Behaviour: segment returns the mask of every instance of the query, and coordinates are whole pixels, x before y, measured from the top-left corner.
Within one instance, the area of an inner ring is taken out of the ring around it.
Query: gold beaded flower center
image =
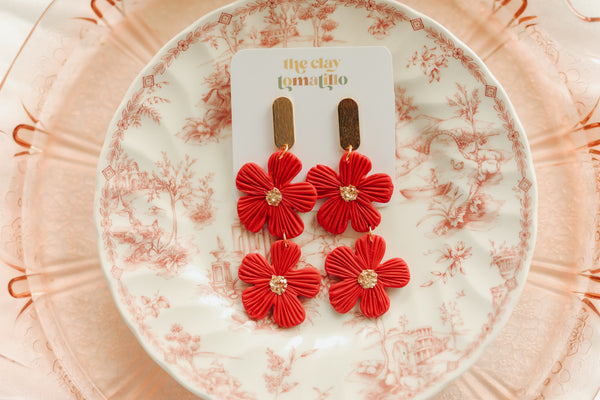
[[[356,200],[358,196],[359,192],[357,188],[356,187],[352,185],[347,185],[349,186],[344,186],[340,187],[340,193],[343,200],[347,202]]]
[[[279,295],[282,295],[286,290],[288,283],[287,285],[287,280],[286,278],[282,276],[272,275],[272,277],[270,283],[270,287],[271,291]]]
[[[278,188],[273,188],[273,189],[266,193],[266,194],[265,198],[267,203],[271,206],[278,206],[279,204],[282,200],[282,195]]]
[[[365,289],[369,289],[375,287],[377,283],[377,274],[374,270],[368,269],[362,271],[358,278],[358,282],[361,287]]]

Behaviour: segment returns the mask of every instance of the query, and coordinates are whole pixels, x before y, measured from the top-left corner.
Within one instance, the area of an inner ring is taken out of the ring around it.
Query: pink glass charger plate
[[[119,309],[145,349],[163,368],[194,393],[209,398],[276,398],[283,393],[295,396],[315,390],[327,394],[326,398],[427,398],[465,371],[498,333],[509,316],[524,285],[535,242],[537,197],[531,158],[525,135],[503,90],[474,54],[437,23],[397,3],[338,0],[317,2],[242,1],[200,19],[168,43],[135,79],[110,125],[98,165],[95,212],[102,266]],[[280,329],[270,316],[257,322],[248,318],[241,303],[242,284],[236,274],[244,255],[255,251],[267,257],[274,239],[264,230],[255,235],[244,229],[236,215],[236,195],[231,164],[230,61],[239,49],[277,46],[289,47],[367,45],[386,45],[393,57],[397,114],[395,195],[389,207],[381,210],[383,223],[376,230],[387,241],[387,258],[400,255],[411,266],[411,283],[403,290],[387,290],[393,307],[379,319],[364,318],[357,307],[346,315],[337,314],[328,303],[328,288],[332,282],[324,271],[324,257],[340,244],[352,245],[361,234],[329,235],[315,223],[315,212],[304,215],[305,232],[294,240],[302,248],[301,266],[317,267],[324,280],[316,299],[303,302],[308,317],[299,328]],[[215,384],[215,369],[225,380]]]
[[[116,313],[99,269],[94,249],[95,237],[91,225],[93,178],[97,156],[108,123],[126,87],[162,42],[206,12],[206,3],[183,2],[167,10],[158,2],[117,2],[123,12],[98,1],[98,10],[91,10],[88,5],[57,1],[42,20],[42,27],[56,34],[32,37],[11,72],[36,89],[27,94],[17,89],[13,94],[7,84],[2,89],[3,101],[10,100],[16,118],[2,127],[6,132],[19,122],[36,126],[35,143],[43,152],[15,159],[27,163],[25,190],[21,215],[3,227],[3,235],[15,240],[2,242],[18,260],[21,239],[36,309],[58,361],[58,367],[73,390],[88,398],[113,398],[185,396],[178,386],[146,357]],[[585,120],[589,107],[577,117],[573,101],[544,59],[523,37],[519,42],[509,31],[519,31],[512,12],[524,16],[518,7],[473,3],[433,2],[412,5],[439,19],[481,55],[507,89],[532,140],[533,155],[540,181],[541,201],[540,239],[525,291],[509,323],[475,366],[443,391],[440,398],[491,398],[518,397],[569,398],[569,393],[595,393],[593,374],[597,351],[593,327],[598,323],[589,299],[597,290],[584,274],[595,258],[594,223],[580,208],[595,209],[594,173],[586,152],[578,149],[594,132],[572,131],[571,126]],[[527,32],[548,55],[554,50],[535,27]],[[31,71],[31,60],[36,60],[42,73]],[[587,294],[584,304],[573,293]],[[153,40],[139,41],[151,31]],[[70,79],[56,80],[64,72]],[[568,233],[555,234],[568,225]],[[58,29],[57,22],[69,21]],[[589,104],[578,100],[577,107]]]

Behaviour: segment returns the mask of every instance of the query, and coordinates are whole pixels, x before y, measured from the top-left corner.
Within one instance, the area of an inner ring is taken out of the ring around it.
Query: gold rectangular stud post
[[[338,104],[338,116],[339,128],[340,144],[343,149],[346,150],[350,149],[355,150],[360,146],[360,135],[359,116],[358,105],[356,101],[350,98],[345,98]]]
[[[273,103],[273,117],[274,139],[275,145],[279,148],[283,148],[287,145],[288,150],[295,144],[294,127],[293,105],[290,99],[285,97],[278,97]]]

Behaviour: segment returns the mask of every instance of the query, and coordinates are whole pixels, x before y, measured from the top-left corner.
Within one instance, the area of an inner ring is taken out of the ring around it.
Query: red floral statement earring
[[[341,147],[346,150],[339,163],[339,175],[327,166],[319,165],[310,169],[306,181],[313,184],[317,191],[317,197],[328,199],[318,211],[317,220],[322,227],[334,235],[345,232],[349,219],[353,230],[369,233],[356,241],[355,252],[347,246],[336,247],[326,258],[325,269],[328,274],[342,279],[332,285],[329,292],[330,302],[336,311],[343,313],[350,311],[360,298],[360,309],[366,317],[378,317],[388,311],[391,303],[384,287],[405,287],[410,279],[410,273],[405,261],[399,258],[394,258],[382,263],[386,247],[384,239],[371,232],[381,223],[381,215],[371,203],[386,203],[390,201],[393,191],[393,184],[389,175],[381,173],[369,175],[372,165],[369,158],[356,152],[360,144],[360,134],[357,102],[348,98],[340,102],[338,108]]]
[[[256,163],[248,163],[242,166],[236,178],[236,187],[246,195],[238,199],[237,210],[241,223],[249,230],[256,233],[261,230],[267,221],[270,234],[283,239],[275,242],[271,248],[272,265],[267,261],[264,256],[256,253],[245,255],[238,272],[239,279],[251,285],[242,292],[242,302],[250,318],[259,319],[266,317],[270,309],[273,308],[273,320],[282,327],[293,327],[303,322],[305,318],[305,310],[297,296],[315,297],[319,291],[321,276],[315,268],[294,269],[300,258],[301,252],[298,245],[287,240],[301,235],[305,226],[296,212],[307,212],[312,210],[317,198],[317,193],[313,185],[307,182],[291,183],[303,166],[299,159],[289,151],[295,142],[292,102],[288,98],[280,97],[273,104],[273,120],[275,144],[280,149],[269,157],[267,174]]]

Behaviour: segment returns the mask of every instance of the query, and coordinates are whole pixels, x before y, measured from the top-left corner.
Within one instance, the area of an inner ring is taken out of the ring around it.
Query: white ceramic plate
[[[213,399],[312,398],[324,399],[361,398],[369,399],[426,398],[466,370],[495,336],[509,316],[526,279],[535,239],[536,221],[536,188],[532,165],[524,133],[505,94],[480,60],[437,23],[397,3],[353,0],[293,1],[242,1],[202,18],[166,45],[133,83],[111,124],[99,162],[95,207],[101,259],[117,306],[143,346],[160,365],[194,393]],[[237,279],[237,269],[244,255],[255,251],[267,256],[273,239],[266,230],[254,235],[242,227],[236,217],[236,192],[232,177],[229,66],[232,55],[239,49],[286,45],[290,47],[368,45],[387,45],[393,56],[397,110],[395,195],[390,206],[382,210],[383,221],[376,231],[388,241],[386,258],[400,256],[408,262],[413,277],[407,288],[387,290],[392,302],[391,310],[380,319],[365,319],[357,312],[340,315],[329,306],[323,262],[326,255],[339,244],[352,245],[359,235],[350,231],[335,238],[317,226],[316,211],[303,215],[306,231],[294,241],[302,247],[301,265],[316,266],[324,276],[322,289],[317,298],[304,301],[308,320],[294,329],[279,329],[270,318],[256,322],[247,318],[239,297],[245,285]]]

